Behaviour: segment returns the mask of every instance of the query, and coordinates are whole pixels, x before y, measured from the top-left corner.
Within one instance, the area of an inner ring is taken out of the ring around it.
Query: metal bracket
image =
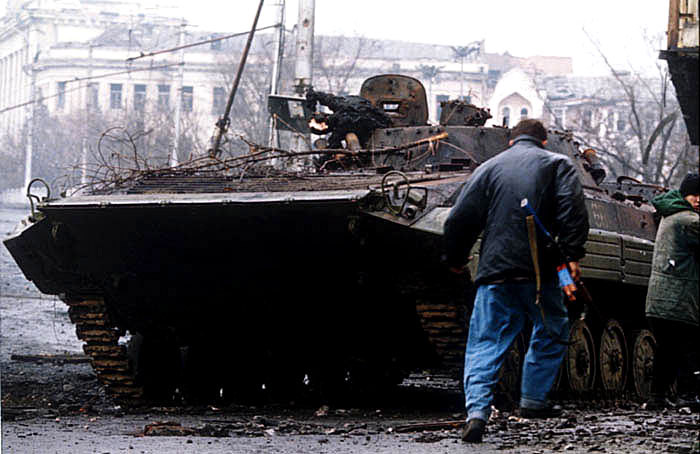
[[[51,192],[50,191],[50,187],[42,178],[36,178],[31,180],[27,187],[27,191],[26,195],[30,202],[31,211],[31,215],[30,220],[35,221],[36,217],[34,206],[34,199],[38,203],[50,199]],[[45,197],[41,198],[38,196],[31,193],[31,189],[34,183],[38,182],[41,183],[46,187],[47,193]]]
[[[408,177],[402,172],[394,170],[384,174],[381,183],[381,192],[385,199],[387,206],[392,213],[398,216],[402,213],[407,202],[410,189],[410,183]],[[389,185],[387,181],[389,177],[395,175],[401,177],[406,187],[406,191],[400,205],[394,205],[389,194],[389,187],[393,188],[394,197],[398,198],[399,185],[398,181],[390,185]]]

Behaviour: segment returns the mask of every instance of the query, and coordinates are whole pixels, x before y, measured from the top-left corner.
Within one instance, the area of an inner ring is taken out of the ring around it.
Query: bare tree
[[[338,95],[347,95],[349,88],[348,83],[360,73],[359,61],[369,57],[382,48],[379,41],[369,39],[361,37],[329,36],[316,36],[314,44],[314,60],[315,84],[319,90],[326,91]]]
[[[26,149],[26,144],[25,140],[20,140],[20,138],[25,138],[27,134],[21,134],[19,137],[15,134],[11,134],[5,131],[0,137],[0,159],[3,163],[0,166],[0,190],[12,188],[17,188],[23,186],[24,162],[24,152]]]
[[[621,71],[614,69],[606,56],[592,39],[601,57],[610,70],[610,76],[589,84],[595,88],[586,93],[578,93],[578,105],[572,109],[570,100],[563,100],[569,103],[566,126],[573,130],[575,137],[583,144],[596,150],[612,178],[623,175],[634,177],[650,183],[672,186],[687,173],[694,161],[697,166],[698,158],[697,147],[693,147],[690,143],[680,111],[665,63],[655,62],[657,73],[653,76],[646,76],[637,71]],[[545,101],[545,110],[551,114],[558,127],[563,126],[557,114],[558,102],[550,97]]]
[[[230,114],[230,131],[225,142],[222,147],[226,152],[235,156],[248,152],[248,147],[243,141],[237,140],[236,136],[240,135],[255,143],[267,143],[269,131],[269,115],[267,107],[267,100],[272,84],[272,73],[271,69],[275,58],[273,54],[272,35],[260,35],[255,38],[252,52],[243,74]],[[233,43],[229,52],[222,55],[218,64],[218,70],[215,76],[227,98],[229,95],[238,66],[242,46]],[[288,45],[284,50],[285,57],[280,68],[280,91],[290,91],[293,80],[293,61],[289,57],[294,49]],[[223,115],[223,105],[220,112],[213,112],[219,115]]]

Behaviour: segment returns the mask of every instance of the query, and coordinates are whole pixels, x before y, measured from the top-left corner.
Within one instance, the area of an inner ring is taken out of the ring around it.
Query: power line
[[[13,106],[5,108],[0,110],[0,114],[19,108],[27,106],[33,104],[37,103],[41,103],[43,100],[55,98],[64,94],[81,89],[83,88],[79,86],[68,90],[63,90],[53,95],[45,96],[41,96],[38,100],[29,101]]]
[[[240,36],[246,35],[250,33],[248,30],[247,32],[243,32],[224,36],[203,41],[198,42],[163,50],[151,52],[146,54],[142,53],[139,56],[127,58],[126,61],[133,61],[141,58],[150,57],[161,54],[166,53],[172,52],[183,49],[197,46],[211,43],[222,40]],[[272,28],[275,28],[279,25],[272,25],[264,27],[255,29],[256,32]]]

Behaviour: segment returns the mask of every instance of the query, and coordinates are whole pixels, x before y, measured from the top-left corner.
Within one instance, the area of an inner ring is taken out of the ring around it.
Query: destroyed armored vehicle
[[[351,389],[376,390],[398,383],[411,371],[442,367],[460,376],[470,304],[468,283],[447,271],[441,260],[443,223],[472,169],[509,146],[510,129],[483,126],[489,112],[458,101],[443,104],[442,125],[429,125],[425,89],[418,80],[403,75],[381,75],[366,80],[359,94],[372,106],[377,125],[356,134],[338,119],[317,117],[333,130],[344,132],[332,148],[315,148],[324,163],[294,171],[271,168],[232,175],[183,167],[146,173],[91,193],[39,200],[24,226],[3,242],[26,275],[42,292],[61,296],[99,379],[120,399],[171,398],[177,390],[193,400],[248,396],[259,394],[289,396],[312,388],[331,396]],[[551,131],[547,147],[574,160],[584,188],[591,226],[582,273],[595,304],[572,324],[572,337],[561,383],[582,393],[598,387],[620,393],[631,382],[640,395],[646,395],[655,342],[644,326],[644,299],[655,233],[653,211],[645,201],[649,187],[627,181],[599,186],[600,171],[591,152],[584,154],[570,135]],[[502,380],[506,387],[515,385],[525,346],[523,337],[513,348]],[[267,152],[261,148],[252,154],[257,160]],[[478,243],[471,264],[478,263]]]

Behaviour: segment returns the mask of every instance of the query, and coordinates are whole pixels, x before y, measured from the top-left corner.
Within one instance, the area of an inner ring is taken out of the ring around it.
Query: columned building
[[[222,104],[223,80],[220,69],[220,43],[188,49],[182,56],[177,52],[130,60],[144,53],[176,46],[181,43],[213,38],[212,34],[191,32],[186,25],[175,19],[122,13],[119,8],[128,3],[84,0],[70,2],[34,0],[10,3],[8,13],[0,22],[0,131],[18,132],[32,115],[32,101],[39,103],[51,114],[67,114],[82,110],[99,112],[117,120],[154,106],[165,112],[175,108],[177,101],[184,111],[200,110],[210,120],[218,115],[214,106]]]

